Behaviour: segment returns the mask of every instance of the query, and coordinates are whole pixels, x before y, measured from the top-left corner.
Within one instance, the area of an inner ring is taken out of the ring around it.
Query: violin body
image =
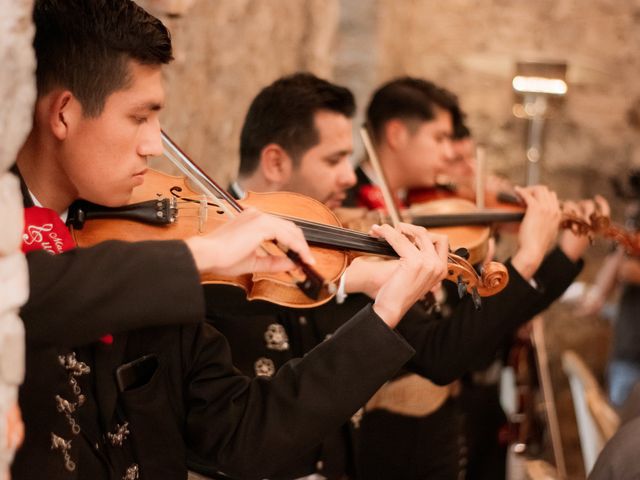
[[[491,231],[490,225],[466,225],[442,227],[429,227],[429,231],[448,235],[450,248],[454,251],[460,248],[466,248],[469,252],[468,260],[472,265],[483,263],[486,259]],[[423,224],[418,220],[422,217],[433,215],[441,215],[467,213],[473,213],[478,211],[477,207],[470,201],[454,197],[447,199],[434,200],[430,202],[411,205],[408,210],[409,218],[416,219],[415,224]]]
[[[460,248],[466,248],[469,253],[468,261],[472,264],[482,263],[486,257],[493,224],[499,221],[517,221],[523,216],[522,212],[495,210],[480,210],[471,202],[462,198],[451,197],[415,204],[399,212],[403,221],[426,227],[430,231],[448,236],[451,250],[455,251]],[[344,226],[358,230],[366,231],[375,223],[385,223],[389,221],[382,211],[368,211],[362,208],[339,208],[334,211]]]
[[[308,289],[303,292],[300,285],[305,283],[305,274],[301,269],[277,274],[256,273],[230,278],[208,275],[202,275],[202,283],[230,284],[243,288],[249,300],[266,300],[280,305],[297,308],[311,308],[325,303],[332,298],[336,290],[335,285],[348,265],[353,252],[396,258],[397,254],[387,242],[343,227],[333,212],[320,202],[300,194],[285,192],[265,193],[251,193],[239,203],[239,208],[252,206],[260,210],[292,221],[302,229],[316,259],[315,272],[322,281],[322,287],[309,299]],[[191,188],[184,178],[149,170],[145,177],[145,183],[133,190],[130,206],[114,209],[88,204],[86,211],[70,211],[72,234],[78,246],[85,247],[107,240],[137,241],[186,239],[198,235],[204,235],[223,225],[229,218],[225,212],[230,210],[224,201],[199,194]],[[504,265],[493,262],[486,264],[480,277],[468,261],[454,254],[449,254],[447,279],[457,283],[461,293],[470,292],[478,304],[481,297],[496,294],[504,288],[508,281],[508,274]],[[287,255],[272,242],[264,242],[262,246],[267,255]],[[135,212],[139,205],[145,210],[142,215]],[[123,214],[134,216],[137,220],[123,218]],[[154,222],[156,216],[161,218],[162,222]],[[110,216],[121,217],[114,220]],[[90,222],[84,220],[94,217]]]
[[[72,235],[78,247],[87,247],[106,240],[136,241],[185,239],[197,235],[204,235],[225,224],[229,218],[222,209],[199,200],[203,197],[189,186],[184,177],[172,176],[150,169],[145,176],[145,182],[133,191],[131,203],[145,202],[152,198],[163,198],[178,195],[175,220],[162,225],[155,225],[127,219],[96,219],[86,222],[81,229],[72,228]],[[204,274],[201,278],[203,284],[220,284],[233,285],[244,289],[249,300],[267,300],[285,306],[310,308],[327,302],[334,296],[325,290],[314,303],[297,287],[288,273],[266,274],[258,273],[229,278]],[[251,193],[241,204],[246,207],[253,206],[269,213],[287,216],[303,216],[307,219],[331,225],[340,225],[335,215],[321,203],[302,195],[287,193]],[[348,256],[342,251],[314,246],[313,253],[317,261],[316,269],[327,282],[334,282],[338,280],[348,265]],[[284,255],[277,249],[265,243],[265,247],[272,255]]]

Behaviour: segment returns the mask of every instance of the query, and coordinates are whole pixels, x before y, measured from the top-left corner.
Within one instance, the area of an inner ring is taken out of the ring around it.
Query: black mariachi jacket
[[[496,351],[518,327],[545,309],[564,292],[582,268],[582,262],[573,263],[557,248],[547,255],[536,275],[537,288],[533,288],[507,261],[510,280],[504,290],[495,296],[483,298],[482,309],[476,310],[470,297],[466,297],[458,304],[450,319],[438,320],[426,314],[420,306],[414,306],[395,330],[409,342],[416,352],[404,368],[442,385],[450,383],[469,371],[485,367],[493,361]],[[204,287],[209,320],[229,339],[235,364],[247,375],[270,377],[291,358],[303,355],[327,338],[369,300],[364,295],[350,295],[344,304],[338,305],[333,301],[319,308],[305,310],[284,308],[258,301],[248,302],[233,290]],[[271,478],[275,480],[296,478],[314,472],[320,473],[331,479],[340,477],[344,474],[357,475],[353,466],[354,434],[353,427],[359,423],[357,415],[347,424],[336,430],[306,455],[293,459]]]
[[[417,352],[404,369],[419,374],[438,384],[444,385],[450,383],[469,371],[483,368],[493,361],[497,350],[518,327],[545,309],[560,296],[582,269],[582,261],[573,263],[558,248],[548,254],[535,275],[537,289],[522,278],[509,262],[506,263],[510,280],[504,290],[496,295],[483,299],[481,310],[476,310],[469,295],[460,301],[449,319],[439,320],[427,314],[418,304],[410,310],[396,329]],[[216,288],[204,286],[208,319],[229,340],[235,364],[244,374],[267,378],[275,374],[283,364],[292,358],[301,356],[322,342],[371,299],[363,295],[350,295],[344,304],[338,305],[335,300],[315,309],[291,309],[259,301],[248,302],[242,294],[228,287]],[[312,450],[291,460],[285,467],[271,476],[271,480],[288,480],[317,472],[331,479],[339,479],[345,474],[356,477],[357,473],[354,462],[355,441],[360,415],[356,415],[349,422],[333,432]],[[359,184],[367,184],[366,176],[358,169]]]
[[[370,307],[364,309],[329,341],[302,360],[289,363],[272,381],[244,377],[233,367],[226,339],[212,327],[199,321],[204,317],[202,291],[192,257],[183,242],[145,242],[141,244],[107,242],[92,248],[74,250],[55,257],[41,251],[28,254],[31,296],[21,312],[27,335],[26,378],[19,395],[27,437],[12,466],[13,479],[186,479],[188,462],[217,469],[245,478],[267,477],[290,457],[318,443],[324,435],[337,428],[388,378],[412,355],[413,350],[378,318]],[[150,354],[156,356],[159,365],[145,383],[120,394],[114,375],[117,367]],[[94,342],[107,332],[115,336],[112,346]]]

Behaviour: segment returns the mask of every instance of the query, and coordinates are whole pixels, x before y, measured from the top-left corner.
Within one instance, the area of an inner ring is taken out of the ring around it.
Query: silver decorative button
[[[288,338],[286,331],[282,325],[275,323],[268,326],[267,330],[265,331],[264,336],[266,343],[267,348],[273,350],[280,351],[284,351],[289,349],[289,345]]]
[[[272,377],[275,372],[275,366],[272,360],[264,357],[261,357],[255,362],[254,367],[256,376],[261,377],[259,376],[266,377]]]

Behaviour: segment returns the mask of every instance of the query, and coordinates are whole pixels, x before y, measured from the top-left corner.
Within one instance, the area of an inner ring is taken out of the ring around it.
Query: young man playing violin
[[[463,116],[455,96],[430,82],[418,78],[404,77],[389,81],[374,92],[367,109],[367,122],[382,168],[386,174],[390,189],[401,205],[410,190],[435,187],[438,178],[460,169],[452,141],[462,126]],[[581,269],[580,257],[588,242],[564,231],[558,247],[550,250],[555,241],[560,213],[556,195],[543,186],[516,189],[528,207],[520,228],[517,250],[507,263],[511,281],[504,291],[483,301],[482,315],[485,321],[459,338],[463,352],[474,336],[480,336],[487,346],[482,355],[471,355],[465,365],[466,369],[459,369],[447,381],[452,381],[468,371],[481,368],[491,363],[497,349],[517,328],[549,305],[571,282],[557,283],[556,274],[567,275],[566,281]],[[366,411],[361,423],[359,469],[365,479],[385,478],[393,472],[394,478],[409,479],[426,478],[458,478],[465,470],[464,449],[460,448],[457,412],[451,401],[446,401],[430,415],[405,409],[401,405],[391,409]],[[379,195],[371,186],[377,179],[369,165],[365,163],[357,171],[359,183],[348,200],[370,208],[380,208]],[[431,389],[422,379],[410,374],[401,378],[405,388],[419,390],[423,385],[427,398]],[[464,308],[464,299],[441,324],[455,324],[460,308]],[[408,455],[421,460],[413,465],[398,463],[397,458]],[[422,448],[424,444],[436,445],[434,449]],[[383,388],[393,388],[395,382],[391,382]],[[583,207],[588,210],[595,207],[590,204]],[[553,284],[554,294],[547,288]]]
[[[291,457],[313,446],[347,419],[388,378],[412,355],[413,349],[392,330],[404,313],[445,275],[447,245],[436,243],[421,229],[405,224],[398,231],[384,225],[373,232],[394,246],[401,258],[377,293],[374,305],[368,305],[332,337],[300,361],[287,364],[270,380],[242,377],[232,365],[228,345],[222,335],[204,321],[204,305],[198,272],[228,275],[257,271],[282,271],[294,268],[289,260],[262,256],[257,249],[266,240],[274,240],[295,251],[309,264],[314,260],[300,230],[292,223],[249,210],[209,235],[180,241],[133,244],[112,241],[87,249],[72,249],[60,220],[72,202],[79,198],[109,206],[126,205],[134,187],[144,182],[147,156],[161,154],[159,115],[164,99],[160,68],[171,60],[171,40],[163,24],[129,0],[36,0],[34,11],[38,93],[32,130],[17,157],[17,171],[24,183],[25,205],[43,207],[27,218],[25,250],[35,245],[63,252],[55,257],[39,250],[28,253],[32,293],[22,312],[27,338],[26,379],[19,396],[27,433],[12,469],[12,478],[179,479],[186,479],[188,465],[217,469],[240,478],[262,478],[273,473]],[[54,228],[47,245],[33,232]]]
[[[353,97],[348,90],[308,74],[297,74],[277,80],[261,91],[251,104],[243,126],[240,150],[240,176],[230,189],[240,198],[250,191],[262,192],[288,190],[309,195],[331,207],[339,206],[346,192],[356,181],[349,158],[353,150],[351,118],[355,109]],[[542,258],[535,257],[519,272],[509,263],[511,281],[502,294],[484,300],[483,309],[477,312],[470,298],[466,298],[456,310],[450,322],[437,322],[417,304],[410,310],[397,328],[418,352],[406,368],[442,384],[450,383],[483,359],[492,357],[502,338],[521,323],[519,311],[539,312],[565,289],[581,266],[561,256],[560,260],[550,259],[542,263]],[[332,302],[316,309],[296,310],[275,307],[259,302],[249,302],[229,292],[223,296],[235,315],[215,312],[214,324],[229,338],[235,362],[246,374],[269,377],[276,374],[283,363],[291,357],[302,355],[324,340],[368,299],[358,291],[375,295],[376,286],[393,268],[393,262],[370,262],[360,259],[343,277],[348,296],[342,303]],[[352,426],[360,422],[356,417],[315,449],[290,464],[272,478],[291,479],[314,473],[330,478],[402,478],[403,472],[390,462],[381,473],[354,471]],[[555,198],[550,194],[540,200],[534,198],[526,221],[528,233],[546,250],[555,237],[557,229],[548,219],[560,216]],[[422,463],[434,460],[428,452],[437,450],[435,442],[424,446],[424,452],[407,463],[405,455],[395,457],[399,461],[410,464],[406,469],[423,470]],[[535,289],[527,282],[536,270],[548,289],[544,292]],[[205,294],[213,306],[222,290],[217,289]],[[573,246],[576,259],[584,243],[580,240]],[[252,315],[251,320],[238,321],[242,312]],[[386,400],[374,397],[373,403]],[[540,224],[543,217],[546,221],[543,229]],[[557,272],[551,270],[559,266],[563,269]],[[277,119],[271,114],[279,111]]]

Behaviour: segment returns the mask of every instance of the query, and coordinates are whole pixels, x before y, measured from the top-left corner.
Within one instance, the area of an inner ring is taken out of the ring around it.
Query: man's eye
[[[146,122],[147,121],[147,117],[143,116],[134,116],[132,117],[134,121],[134,122],[138,124],[142,124]]]

